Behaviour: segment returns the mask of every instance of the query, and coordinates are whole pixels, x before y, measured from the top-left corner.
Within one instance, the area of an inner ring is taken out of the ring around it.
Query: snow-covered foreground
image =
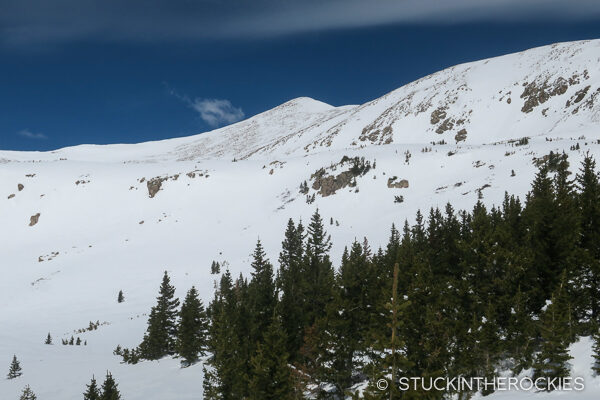
[[[216,276],[209,273],[212,260],[228,263],[233,275],[249,272],[249,256],[258,237],[275,263],[288,218],[307,220],[318,206],[334,244],[332,256],[337,265],[344,247],[356,238],[368,237],[373,248],[386,244],[392,221],[398,225],[413,218],[416,211],[452,203],[455,208],[472,208],[480,192],[486,204],[500,204],[505,191],[522,196],[527,192],[536,170],[533,160],[554,151],[568,152],[573,172],[587,150],[600,161],[600,40],[563,44],[455,67],[422,79],[362,106],[334,107],[303,97],[235,125],[192,137],[137,145],[81,146],[45,153],[0,152],[0,365],[8,366],[14,353],[22,363],[24,375],[11,381],[0,379],[0,399],[17,399],[23,387],[29,383],[40,400],[78,400],[93,374],[100,380],[109,369],[117,380],[124,399],[202,399],[202,364],[183,369],[172,359],[123,366],[112,352],[118,343],[129,348],[139,344],[146,326],[146,313],[154,303],[163,270],[168,270],[180,298],[194,284],[206,303],[212,298]],[[377,165],[364,176],[356,178],[357,187],[346,186],[324,197],[311,187],[307,195],[316,197],[310,205],[299,189],[301,182],[314,183],[310,176],[322,167],[333,177],[349,167],[338,164],[343,156],[361,156]],[[599,398],[600,380],[590,377],[590,341],[585,339],[573,345],[573,375],[586,377],[586,391],[545,394],[496,392],[491,398]],[[87,341],[87,346],[62,346],[60,341],[73,335]],[[150,198],[148,180],[163,177],[160,190]],[[409,188],[387,187],[389,178],[407,179]],[[74,333],[92,321],[107,322],[91,332]],[[42,344],[48,332],[54,337],[54,346]],[[126,302],[117,304],[118,290],[124,291]],[[529,137],[528,143],[519,146],[512,140]],[[39,213],[39,221],[30,227],[31,217]],[[395,196],[403,196],[404,202],[394,203]]]

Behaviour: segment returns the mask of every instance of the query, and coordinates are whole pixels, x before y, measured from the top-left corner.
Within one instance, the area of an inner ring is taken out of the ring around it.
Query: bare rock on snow
[[[156,195],[161,188],[162,186],[162,182],[163,182],[169,178],[163,177],[154,177],[156,178],[149,179],[147,182],[147,186],[149,194],[149,197],[152,198]]]
[[[409,186],[409,181],[405,179],[404,179],[397,181],[397,177],[395,176],[388,179],[387,184],[388,188],[408,188]]]
[[[42,214],[38,213],[30,217],[30,223],[29,225],[30,227],[36,225],[38,223],[40,215]]]

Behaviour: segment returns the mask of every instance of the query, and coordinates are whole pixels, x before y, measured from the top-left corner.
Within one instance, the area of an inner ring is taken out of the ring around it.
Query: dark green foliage
[[[177,329],[176,322],[178,311],[179,301],[175,296],[175,287],[171,285],[169,276],[165,270],[157,300],[157,304],[151,309],[148,321],[148,328],[143,340],[139,347],[140,357],[144,359],[153,360],[159,359],[165,356],[174,354]]]
[[[109,371],[107,374],[102,386],[102,393],[99,399],[102,400],[120,400],[121,398],[120,392],[119,392],[117,384]]]
[[[118,294],[118,298],[117,299],[118,303],[121,303],[125,301],[124,295],[122,290],[120,290]]]
[[[16,355],[13,355],[13,358],[9,368],[9,371],[7,375],[7,379],[13,379],[21,376],[22,374],[22,369]]]
[[[100,390],[97,385],[97,383],[94,377],[92,377],[90,384],[86,385],[86,390],[83,395],[83,399],[86,400],[100,400],[101,398],[101,394]]]
[[[331,243],[330,238],[325,231],[321,216],[317,209],[312,217],[307,230],[307,238],[302,265],[302,286],[301,291],[303,300],[303,306],[302,315],[305,327],[311,326],[320,318],[325,316],[326,306],[332,298],[333,293],[334,275],[333,267],[328,254],[331,248]]]
[[[509,368],[515,375],[533,367],[534,377],[563,377],[569,374],[568,346],[580,336],[594,335],[595,372],[600,374],[600,334],[597,327],[600,310],[600,183],[592,157],[586,157],[575,180],[570,174],[566,155],[553,153],[537,161],[540,168],[525,201],[506,194],[501,205],[489,207],[478,201],[472,210],[456,212],[449,203],[443,210],[432,209],[424,215],[418,210],[413,226],[405,223],[401,232],[393,225],[386,248],[371,250],[366,238],[362,243],[355,240],[343,254],[339,270],[335,271],[328,255],[332,245],[317,209],[305,231],[303,224],[288,220],[276,275],[259,241],[255,246],[250,283],[242,275],[234,281],[228,270],[222,275],[213,300],[206,311],[209,321],[203,396],[209,400],[312,398],[321,399],[359,398],[352,390],[366,381],[365,399],[469,399],[475,393],[416,390],[397,392],[398,377],[493,377]],[[188,361],[201,352],[169,347],[170,340],[163,339],[162,355],[178,353]],[[141,349],[118,349],[125,361],[146,358]],[[153,309],[145,342],[150,343],[150,322],[159,321],[158,305]],[[390,389],[382,392],[375,385],[381,378],[388,380]],[[184,332],[183,315],[189,301],[187,297],[181,312],[179,332]],[[362,168],[361,160],[346,158],[355,168]]]
[[[23,391],[19,399],[20,400],[35,400],[38,398],[37,397],[33,391],[31,389],[29,385],[27,385],[23,390]]]
[[[211,274],[219,274],[220,272],[220,266],[219,262],[215,261],[213,261],[211,265]]]
[[[248,287],[249,314],[250,336],[250,346],[254,349],[256,345],[260,340],[271,323],[271,319],[273,315],[276,303],[275,286],[273,274],[273,268],[266,256],[260,240],[258,240],[253,255],[253,260],[251,264],[252,270],[252,277]]]
[[[51,345],[53,344],[52,342],[52,338],[50,333],[48,333],[47,337],[44,343],[47,345]]]
[[[207,315],[201,300],[198,297],[198,293],[194,286],[188,292],[182,305],[179,315],[178,330],[177,334],[176,351],[184,360],[184,365],[190,365],[194,363],[198,360],[199,355],[204,355],[207,345],[208,322]]]
[[[303,254],[304,229],[301,222],[296,226],[291,218],[287,226],[281,252],[279,256],[279,272],[277,280],[277,286],[281,294],[280,306],[283,328],[286,333],[287,339],[286,350],[295,356],[302,345],[304,332],[304,317],[302,313],[305,307],[302,295],[304,287],[303,282],[303,272],[302,268]]]
[[[593,339],[593,361],[592,370],[595,376],[600,376],[600,330],[596,327],[595,331],[592,337]]]
[[[279,318],[274,318],[272,322],[265,332],[262,342],[259,343],[255,354],[251,359],[251,376],[249,384],[249,394],[248,399],[253,400],[290,400],[295,398],[291,369],[288,364],[288,355],[286,349],[286,337]]]
[[[534,365],[534,380],[540,377],[549,378],[560,378],[569,376],[569,369],[568,360],[571,358],[567,351],[570,337],[570,316],[571,314],[567,288],[566,271],[562,275],[560,283],[552,297],[550,303],[542,314],[540,330],[541,328],[542,345],[541,350],[537,356]]]

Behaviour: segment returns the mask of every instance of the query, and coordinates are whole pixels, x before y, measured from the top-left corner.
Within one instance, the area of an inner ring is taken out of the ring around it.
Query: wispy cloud
[[[47,139],[46,135],[42,133],[35,133],[27,129],[25,129],[18,132],[17,133],[19,136],[30,139],[37,139],[35,140],[43,139]]]
[[[241,108],[233,106],[229,100],[225,99],[219,99],[197,98],[192,99],[188,96],[184,94],[180,94],[166,83],[163,83],[168,93],[183,102],[189,107],[199,113],[201,119],[212,127],[216,127],[231,124],[242,120],[245,116],[245,114]]]
[[[59,43],[78,41],[167,41],[227,38],[269,37],[310,31],[401,23],[430,23],[443,24],[470,21],[536,21],[549,19],[559,21],[598,18],[600,14],[600,2],[596,0],[414,0],[248,0],[127,0],[53,0],[51,7],[46,0],[0,0],[0,43],[13,45]]]
[[[242,109],[234,107],[229,100],[219,99],[195,99],[191,107],[198,112],[203,120],[208,124],[213,127],[230,124],[239,121],[244,118],[245,115]]]

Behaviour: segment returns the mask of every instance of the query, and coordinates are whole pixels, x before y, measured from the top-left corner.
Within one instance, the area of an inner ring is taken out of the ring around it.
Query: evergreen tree
[[[13,379],[21,376],[22,374],[22,370],[20,364],[20,363],[17,359],[16,355],[13,355],[13,358],[9,368],[9,371],[7,375],[7,379]]]
[[[570,307],[567,292],[567,288],[566,271],[562,274],[560,286],[558,286],[541,318],[541,335],[542,341],[541,350],[534,363],[534,379],[541,378],[560,378],[569,376],[569,368],[568,361],[572,358],[568,352],[568,347],[570,335],[569,330]],[[549,387],[544,389],[549,391],[553,389]]]
[[[593,341],[593,359],[594,361],[592,366],[592,370],[595,376],[600,376],[600,329],[596,326],[595,331],[592,337]]]
[[[178,312],[179,301],[175,296],[175,288],[170,283],[170,279],[166,271],[165,271],[157,299],[157,303],[151,310],[148,321],[148,327],[143,340],[139,347],[140,354],[141,358],[152,360],[159,359],[167,355],[174,354],[176,337],[177,331],[176,320]]]
[[[596,170],[595,160],[588,154],[586,154],[576,178],[576,185],[580,192],[578,196],[578,203],[581,225],[581,230],[580,245],[583,250],[583,259],[582,261],[583,269],[582,273],[585,278],[584,286],[587,292],[582,296],[588,300],[591,319],[597,321],[600,316],[600,179]]]
[[[48,333],[47,337],[44,343],[47,345],[51,345],[53,344],[52,342],[52,338],[50,333]]]
[[[317,209],[313,215],[307,230],[308,232],[303,261],[303,283],[302,293],[304,309],[302,313],[304,320],[304,327],[312,326],[317,320],[325,316],[326,306],[331,301],[333,293],[334,273],[328,253],[332,246],[330,237],[326,234],[321,217]]]
[[[305,286],[303,282],[305,278],[303,274],[302,268],[304,229],[301,222],[296,226],[291,218],[287,225],[281,251],[279,257],[279,272],[277,281],[277,285],[281,294],[280,307],[283,328],[286,333],[287,341],[286,348],[292,361],[296,360],[298,352],[302,345],[304,336],[304,316],[302,313],[306,306],[306,300],[303,296],[303,291]]]
[[[526,306],[527,302],[525,296],[519,287],[513,301],[509,323],[507,343],[508,351],[509,356],[513,358],[514,364],[512,369],[514,374],[517,375],[524,369],[528,369],[531,365],[534,348],[534,340],[536,336],[535,328],[532,317],[528,311]]]
[[[215,297],[209,307],[211,323],[209,329],[209,349],[212,356],[206,361],[209,367],[203,383],[205,395],[210,394],[206,399],[217,400],[235,400],[244,398],[247,387],[247,376],[249,357],[245,341],[247,337],[248,327],[243,327],[240,316],[246,313],[238,301],[245,290],[243,281],[238,280],[235,287],[228,269],[222,276],[218,289],[215,293]]]
[[[31,389],[29,385],[27,385],[23,390],[23,391],[19,399],[20,400],[35,400],[38,398],[37,397]]]
[[[84,400],[100,400],[101,398],[101,394],[94,376],[93,376],[89,385],[86,385],[86,392],[84,392],[83,397]]]
[[[251,378],[249,384],[249,400],[287,400],[295,398],[291,370],[288,364],[288,355],[286,351],[286,342],[285,333],[281,325],[280,319],[276,317],[264,333],[264,339],[258,346],[256,353],[251,360]]]
[[[119,392],[117,384],[109,371],[107,374],[102,386],[102,393],[99,400],[120,400],[121,398],[120,392]]]
[[[121,303],[125,301],[124,295],[122,290],[120,290],[118,294],[118,300],[117,298],[118,303]]]
[[[388,331],[377,338],[374,345],[378,353],[378,357],[369,368],[373,373],[364,394],[364,398],[369,400],[386,398],[393,399],[400,399],[403,394],[399,391],[398,379],[402,373],[406,373],[412,365],[406,356],[406,345],[402,337],[404,314],[406,309],[411,303],[410,301],[400,297],[398,291],[399,267],[398,263],[395,263],[393,272],[391,296],[387,297],[391,300],[386,305],[388,320]],[[385,379],[389,383],[385,392],[376,386],[381,379]],[[412,396],[411,392],[405,396]]]
[[[206,349],[207,343],[208,319],[202,301],[199,299],[197,290],[193,286],[188,292],[182,305],[179,315],[179,320],[177,336],[176,349],[177,353],[185,360],[184,364],[187,366],[195,363],[198,359],[198,355],[203,355]]]
[[[253,254],[253,260],[251,264],[252,270],[252,277],[248,287],[248,291],[250,336],[251,353],[257,342],[261,341],[265,331],[271,323],[276,301],[275,288],[275,284],[273,278],[273,268],[266,256],[260,240],[258,240]]]
[[[81,341],[80,337],[77,337],[77,339],[75,343],[77,346],[81,345]]]

